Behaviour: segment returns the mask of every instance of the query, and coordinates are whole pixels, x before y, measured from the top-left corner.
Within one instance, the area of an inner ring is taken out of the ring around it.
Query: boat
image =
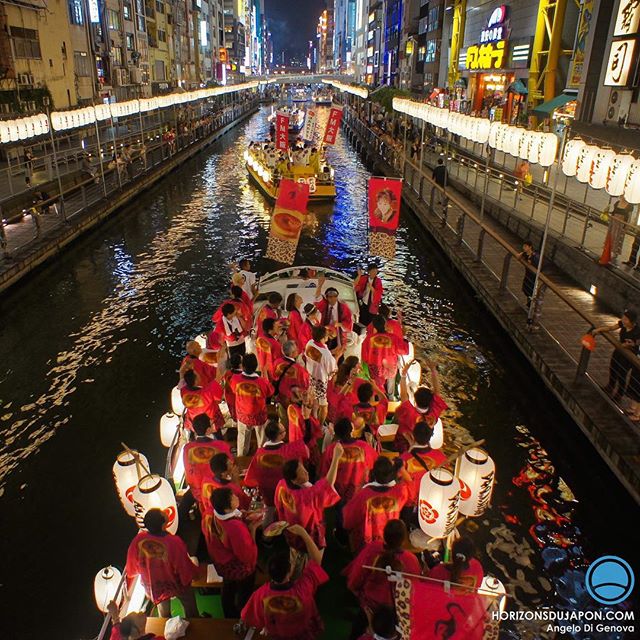
[[[328,91],[317,91],[313,96],[313,101],[316,105],[323,106],[321,105],[330,106],[333,102],[333,96],[332,92]]]
[[[309,185],[310,201],[315,202],[335,199],[336,191],[333,168],[324,161],[325,170],[318,175],[309,165],[302,166],[292,165],[290,177],[297,182],[304,182]],[[280,179],[271,168],[267,167],[263,160],[250,150],[246,150],[244,156],[245,164],[250,177],[270,200],[275,201],[278,195]]]
[[[291,109],[285,106],[286,107],[280,107],[267,117],[268,122],[275,125],[276,116],[278,111],[282,112],[289,116],[289,134],[298,134],[304,125],[305,119],[305,111],[297,108]]]
[[[293,103],[299,102],[303,103],[308,101],[309,97],[308,92],[306,88],[293,89],[291,93]]]

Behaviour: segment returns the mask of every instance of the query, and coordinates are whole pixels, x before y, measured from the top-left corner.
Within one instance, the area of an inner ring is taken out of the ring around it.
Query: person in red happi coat
[[[218,488],[228,488],[237,496],[242,510],[248,510],[251,502],[250,498],[242,489],[238,469],[232,458],[228,455],[224,453],[218,453],[211,458],[210,463],[210,473],[203,478],[200,505],[201,513],[209,512],[211,508],[211,496],[214,490]]]
[[[192,430],[192,421],[198,414],[205,413],[209,416],[215,431],[220,431],[224,425],[224,420],[219,405],[223,396],[222,386],[216,380],[212,380],[205,386],[200,386],[197,381],[197,377],[191,362],[187,361],[183,365],[180,371],[181,377],[179,384],[181,398],[186,411],[185,422],[186,427]]]
[[[357,298],[360,311],[359,314],[359,322],[364,325],[368,325],[372,317],[378,314],[379,307],[383,296],[383,287],[381,279],[378,276],[378,267],[373,263],[368,266],[367,273],[363,273],[361,269],[358,269],[354,287]]]

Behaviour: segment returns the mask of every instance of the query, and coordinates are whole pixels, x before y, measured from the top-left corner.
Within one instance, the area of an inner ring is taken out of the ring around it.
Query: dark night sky
[[[292,54],[301,57],[306,56],[309,40],[314,40],[316,36],[316,27],[318,18],[325,7],[325,0],[265,0],[265,11],[270,27],[274,43],[274,57],[279,56],[281,51],[285,49],[287,60]]]

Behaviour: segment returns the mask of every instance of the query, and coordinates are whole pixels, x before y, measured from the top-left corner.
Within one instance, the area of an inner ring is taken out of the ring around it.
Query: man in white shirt
[[[239,264],[239,271],[244,277],[244,282],[242,286],[243,290],[246,292],[250,299],[253,299],[258,290],[256,274],[250,270],[250,261],[247,259],[242,259]]]
[[[310,376],[311,388],[315,399],[314,410],[319,422],[323,424],[328,412],[327,387],[330,378],[337,370],[336,360],[327,346],[328,333],[325,326],[317,326],[312,331],[312,339],[308,341],[304,352],[306,368]]]

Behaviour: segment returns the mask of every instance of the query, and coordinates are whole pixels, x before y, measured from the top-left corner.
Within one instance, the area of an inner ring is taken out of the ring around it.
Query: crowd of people
[[[221,601],[225,618],[239,619],[237,633],[253,626],[274,640],[311,640],[320,636],[324,625],[315,600],[317,588],[332,579],[323,565],[328,538],[351,553],[351,560],[341,571],[360,608],[352,621],[351,639],[392,640],[399,638],[392,590],[385,569],[449,581],[457,588],[479,588],[484,572],[467,537],[455,540],[449,562],[439,562],[439,555],[411,547],[408,532],[419,528],[417,506],[420,478],[432,468],[447,463],[440,415],[446,410],[435,363],[427,362],[429,383],[410,389],[407,378],[409,345],[404,332],[402,315],[385,303],[383,286],[375,263],[356,273],[354,283],[359,309],[357,327],[352,309],[321,273],[301,269],[300,277],[316,284],[314,302],[306,302],[295,292],[285,298],[273,291],[256,314],[254,310],[258,282],[247,259],[233,266],[229,293],[214,312],[205,349],[196,341],[189,341],[180,368],[179,386],[184,408],[183,426],[189,438],[183,453],[187,489],[179,504],[180,520],[200,519],[205,562],[212,562],[222,579]],[[149,598],[163,617],[168,615],[171,597],[181,599],[187,616],[199,615],[191,584],[197,570],[182,539],[165,531],[165,513],[152,509],[145,514],[144,527],[129,546],[126,572],[130,580],[139,575]],[[114,625],[113,638],[129,640],[141,633],[141,619],[137,613]],[[383,441],[379,432],[388,415],[390,402],[394,402],[397,432],[392,442]],[[364,338],[360,357],[348,353],[358,329]],[[238,465],[249,463],[243,478]],[[223,400],[230,416],[223,416]]]

